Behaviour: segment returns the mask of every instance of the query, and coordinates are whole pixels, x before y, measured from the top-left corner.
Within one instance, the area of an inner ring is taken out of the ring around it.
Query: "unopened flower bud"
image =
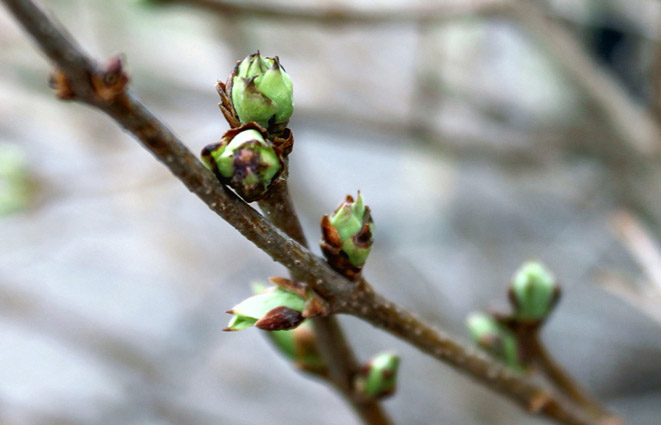
[[[231,81],[227,86],[229,92],[228,94],[240,123],[256,122],[263,127],[268,129],[274,127],[282,129],[286,126],[293,112],[293,87],[291,79],[281,66],[278,57],[270,58],[261,56],[258,52],[247,57],[239,63],[230,77]]]
[[[399,366],[399,357],[393,353],[387,352],[383,352],[373,357],[362,369],[355,379],[355,389],[359,395],[366,399],[379,399],[393,394],[395,390],[396,386],[397,371]]]
[[[374,225],[370,213],[369,207],[365,206],[362,196],[359,191],[356,200],[349,195],[345,199],[330,217],[324,216],[322,220],[322,227],[323,239],[321,245],[323,251],[330,264],[337,270],[346,274],[347,270],[352,268],[358,270],[354,273],[359,274],[362,267],[365,263],[371,249],[373,242]]]
[[[528,322],[536,322],[544,320],[550,313],[558,300],[560,294],[558,285],[553,274],[539,262],[527,262],[518,269],[513,278],[509,293],[511,302],[515,311],[514,315],[516,319]]]
[[[221,182],[230,186],[246,201],[250,202],[260,199],[266,194],[272,183],[280,174],[283,168],[282,160],[269,142],[265,140],[263,129],[252,123],[226,132],[220,143],[209,145],[202,150],[202,158],[206,165],[214,172]]]
[[[523,362],[522,363],[517,337],[510,331],[497,322],[494,318],[489,315],[482,313],[472,313],[467,320],[467,326],[472,339],[481,348],[494,357],[502,361],[509,367],[515,370],[520,371],[524,369]]]
[[[295,294],[283,290],[277,287],[271,287],[256,295],[251,296],[240,303],[227,312],[234,315],[225,330],[230,331],[241,330],[253,326],[257,327],[264,330],[278,330],[291,329],[295,328],[303,322],[304,318],[301,312],[304,307],[305,301]]]

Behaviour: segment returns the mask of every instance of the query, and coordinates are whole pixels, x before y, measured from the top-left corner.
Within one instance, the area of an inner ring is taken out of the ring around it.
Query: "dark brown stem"
[[[553,358],[541,341],[538,334],[534,332],[526,341],[532,360],[537,364],[541,371],[558,389],[562,393],[582,407],[599,421],[600,424],[607,425],[616,425],[621,424],[621,420],[608,411],[598,402],[591,397]]]
[[[293,272],[324,297],[335,299],[344,306],[344,310],[397,336],[430,355],[473,377],[481,383],[527,409],[567,425],[596,425],[593,421],[584,419],[569,405],[523,377],[511,373],[495,362],[465,347],[444,333],[429,326],[410,313],[374,293],[365,281],[351,282],[335,272],[321,259],[282,233],[256,211],[218,184],[217,180],[168,128],[127,90],[113,103],[103,102],[96,97],[89,78],[90,73],[96,72],[96,66],[32,0],[2,0],[6,7],[31,35],[42,50],[68,78],[78,100],[94,106],[108,115],[133,136],[213,211],[235,228],[245,237],[270,256]]]
[[[312,319],[312,325],[317,338],[317,345],[321,355],[328,367],[330,381],[360,417],[366,425],[390,425],[391,421],[381,407],[376,401],[359,400],[355,395],[353,384],[353,378],[358,368],[358,364],[354,354],[350,347],[336,318],[330,316]],[[259,201],[260,208],[272,222],[289,236],[303,246],[308,247],[306,239],[299,219],[290,196],[286,179],[281,179],[270,191],[267,197]],[[296,273],[292,271],[292,276],[296,278]]]

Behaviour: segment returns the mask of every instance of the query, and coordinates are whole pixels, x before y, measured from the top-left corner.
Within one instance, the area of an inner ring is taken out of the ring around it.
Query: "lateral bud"
[[[532,261],[523,264],[516,272],[513,277],[509,290],[509,299],[514,311],[513,318],[523,323],[541,323],[549,316],[560,297],[560,288],[553,274],[542,264],[536,261]]]
[[[389,352],[383,352],[374,356],[368,363],[364,365],[356,376],[354,382],[354,387],[357,394],[362,398],[368,400],[372,400],[381,399],[390,396],[395,393],[396,385],[397,373],[400,361],[399,356]]]
[[[235,331],[254,326],[264,330],[272,331],[277,330],[294,329],[304,321],[302,312],[305,306],[305,301],[297,295],[277,287],[269,287],[258,294],[251,296],[235,306],[226,312],[233,315],[225,331]]]
[[[254,123],[250,123],[228,131],[223,136],[220,143],[210,144],[203,149],[201,154],[203,162],[212,170],[220,181],[235,190],[237,194],[247,202],[259,200],[267,194],[273,183],[281,174],[285,167],[282,157],[282,152],[278,146],[274,146],[266,137],[265,129]]]
[[[499,323],[497,319],[485,313],[472,313],[468,318],[466,323],[472,340],[482,349],[488,353],[493,357],[505,363],[509,368],[520,372],[526,369],[522,357],[518,339],[514,333]]]
[[[321,249],[329,264],[337,271],[352,279],[358,279],[369,254],[373,243],[374,226],[369,207],[365,205],[360,190],[355,201],[352,196],[348,195],[331,216],[324,216],[321,222],[322,234]]]

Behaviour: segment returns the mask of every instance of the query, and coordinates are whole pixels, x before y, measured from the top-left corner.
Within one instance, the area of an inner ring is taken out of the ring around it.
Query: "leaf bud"
[[[349,194],[330,217],[324,216],[321,223],[323,237],[321,248],[332,267],[351,278],[357,277],[369,254],[373,243],[374,226],[369,207],[365,205],[362,196],[359,191],[355,201]]]
[[[506,364],[510,368],[517,371],[521,371],[525,368],[521,358],[519,343],[515,334],[501,325],[497,320],[488,314],[480,313],[472,313],[467,320],[467,326],[472,339],[479,347]]]
[[[362,369],[355,378],[355,389],[360,396],[369,400],[384,398],[393,394],[396,388],[396,384],[397,372],[400,360],[398,355],[388,352],[382,352],[373,357]]]
[[[261,199],[269,190],[273,181],[279,177],[284,167],[279,154],[265,137],[264,130],[255,124],[249,124],[226,132],[220,143],[212,144],[205,147],[202,152],[202,158],[204,162],[216,175],[221,182],[230,186],[246,201],[250,202]]]
[[[559,287],[554,276],[545,266],[538,262],[525,262],[517,271],[513,277],[509,292],[510,301],[514,309],[514,317],[518,320],[526,322],[541,322],[550,314],[558,300],[560,295]]]
[[[293,112],[293,85],[289,76],[281,65],[277,56],[272,58],[264,57],[258,52],[247,57],[236,65],[225,86],[220,83],[221,109],[232,125],[235,117],[241,124],[255,122],[266,129],[280,131],[286,127]],[[233,109],[234,115],[228,110]]]
[[[230,321],[225,331],[236,331],[255,326],[261,329],[271,331],[295,328],[303,322],[304,318],[301,312],[305,306],[305,301],[297,295],[283,290],[277,287],[271,287],[258,294],[251,296],[232,308],[227,313],[234,315]]]

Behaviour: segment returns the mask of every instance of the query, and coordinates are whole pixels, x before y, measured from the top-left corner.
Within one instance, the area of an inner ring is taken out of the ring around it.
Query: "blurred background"
[[[589,390],[632,425],[658,424],[661,413],[661,172],[661,3],[657,0],[576,0],[520,1],[511,9],[505,0],[383,1],[263,0],[170,0],[166,1],[42,0],[88,52],[98,59],[124,53],[135,93],[196,152],[219,138],[227,127],[217,107],[216,79],[224,80],[236,61],[259,49],[267,56],[278,55],[295,84],[296,111],[290,124],[297,138],[289,177],[294,199],[311,241],[319,239],[318,219],[359,188],[373,210],[377,241],[364,273],[378,291],[465,339],[464,319],[473,310],[506,304],[505,289],[513,271],[525,260],[538,259],[550,266],[564,286],[564,296],[542,334],[552,353]],[[358,424],[356,417],[331,389],[298,373],[270,347],[260,330],[221,333],[230,317],[223,312],[250,294],[250,283],[287,272],[215,215],[111,120],[88,107],[56,100],[46,84],[50,66],[4,8],[0,7],[0,424],[179,424]],[[361,360],[387,348],[402,355],[398,393],[384,404],[398,424],[542,424],[498,396],[390,336],[355,319],[340,318]]]

